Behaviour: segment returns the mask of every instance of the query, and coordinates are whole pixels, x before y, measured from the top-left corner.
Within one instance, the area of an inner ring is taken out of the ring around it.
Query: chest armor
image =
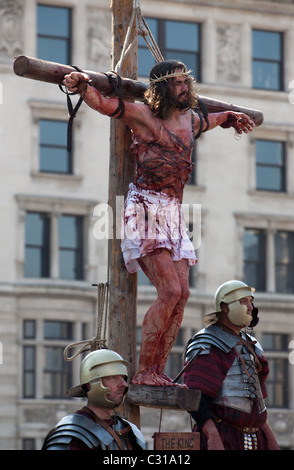
[[[253,402],[257,402],[259,413],[262,413],[266,408],[263,398],[254,356],[244,347],[241,345],[236,345],[235,348],[237,349],[238,353],[224,380],[221,388],[217,396],[212,402],[216,405],[224,406],[236,409],[246,413],[251,413]]]

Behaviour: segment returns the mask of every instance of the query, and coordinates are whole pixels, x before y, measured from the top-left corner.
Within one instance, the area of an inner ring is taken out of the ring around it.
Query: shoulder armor
[[[221,329],[216,325],[212,325],[200,331],[193,336],[188,343],[185,350],[184,357],[185,355],[185,360],[189,360],[196,353],[202,348],[205,348],[199,355],[209,354],[212,345],[227,353],[237,344],[238,338],[228,333]]]
[[[113,439],[111,435],[99,425],[85,416],[78,414],[71,414],[61,419],[57,424],[54,429],[50,431],[45,440],[42,450],[68,450],[70,447],[70,443],[73,438],[77,438],[90,448],[96,447],[100,445],[105,446],[109,445]]]
[[[106,431],[102,426],[83,415],[74,413],[64,417],[57,424],[54,429],[50,431],[45,440],[43,445],[42,450],[69,450],[72,439],[76,438],[83,442],[88,447],[91,449],[100,446],[103,451],[113,442],[113,436]],[[123,418],[117,416],[118,422],[115,427],[117,431],[122,430],[126,425],[130,425],[139,446],[143,449],[145,449],[145,440],[142,434],[136,426]]]

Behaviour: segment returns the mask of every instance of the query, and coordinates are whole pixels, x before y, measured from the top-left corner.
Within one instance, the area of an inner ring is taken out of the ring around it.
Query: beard
[[[187,98],[183,100],[179,100],[178,98],[177,102],[178,104],[177,108],[181,110],[185,109],[190,108],[190,101],[187,96]]]
[[[189,94],[184,92],[177,96],[173,93],[170,90],[169,92],[169,97],[170,105],[175,108],[180,110],[184,110],[190,108],[191,106],[189,96]],[[184,98],[183,100],[183,96],[186,96],[185,100]]]

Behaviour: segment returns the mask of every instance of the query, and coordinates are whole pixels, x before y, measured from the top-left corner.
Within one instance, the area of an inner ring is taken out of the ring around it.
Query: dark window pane
[[[62,121],[43,120],[40,120],[40,171],[48,172],[71,173],[71,155],[67,150],[67,123]]]
[[[166,48],[184,51],[189,51],[194,52],[199,51],[199,46],[198,27],[195,23],[191,23],[172,21],[167,21],[165,26],[166,30]]]
[[[66,391],[71,385],[71,363],[64,361],[63,354],[64,347],[51,347],[47,346],[49,347],[45,347],[45,367],[43,375],[43,394],[45,398],[62,398],[66,396]]]
[[[193,75],[195,79],[199,80],[198,75],[199,71],[197,55],[196,57],[195,54],[185,53],[186,52],[170,51],[170,50],[166,52],[165,56],[167,60],[169,60],[173,59],[178,60],[184,63],[186,66],[188,70],[192,70],[192,75]]]
[[[256,140],[256,162],[260,164],[264,164],[281,165],[283,164],[283,143],[278,141]]]
[[[294,293],[294,233],[290,232],[278,232],[275,236],[275,256],[276,266],[275,264],[276,272],[276,291],[282,293]]]
[[[243,245],[243,261],[244,281],[250,285],[252,285],[257,289],[261,291],[265,291],[265,274],[266,270],[265,261],[265,236],[263,232],[258,230],[249,230],[249,229],[244,232]]]
[[[282,77],[283,71],[283,57],[282,34],[278,32],[274,32],[258,30],[254,30],[252,34],[252,56],[253,60],[252,69],[252,82],[254,88],[274,90],[281,90],[283,81]]]
[[[73,334],[72,329],[73,331],[73,326],[71,322],[48,321],[47,321],[45,321],[44,324],[44,338],[47,339],[72,339]]]
[[[83,218],[69,215],[65,215],[59,218],[59,269],[60,277],[66,279],[83,279]]]
[[[27,277],[49,277],[49,272],[49,219],[46,215],[37,213],[27,213],[25,225],[25,258],[24,275]]]
[[[151,69],[152,69],[156,62],[149,49],[145,49],[141,48],[139,53],[140,57],[139,58],[139,62],[140,76],[145,77],[149,77]]]
[[[57,146],[66,146],[67,126],[67,122],[61,121],[49,120],[41,119],[40,122],[40,143],[43,145],[51,145],[53,144]]]
[[[270,333],[262,333],[262,346],[264,350],[279,351],[283,351],[287,352],[288,350],[289,339],[288,335],[284,334]]]
[[[36,332],[36,324],[35,320],[25,320],[24,322],[24,326],[23,331],[24,329],[23,337],[26,339],[31,339],[35,338]]]
[[[70,164],[67,150],[63,149],[46,147],[40,147],[40,172],[46,172],[67,173],[65,174],[71,173],[70,168]]]
[[[147,18],[146,20],[162,54],[166,60],[174,59],[184,62],[187,68],[192,70],[195,77],[200,81],[200,28],[199,24],[195,23],[175,21],[168,21],[161,19]],[[155,63],[155,60],[144,40],[140,38],[138,43],[139,49],[138,59],[139,71],[139,76],[149,77],[150,71]]]
[[[283,187],[283,176],[279,168],[269,167],[257,167],[256,171],[257,185],[258,190],[281,191]]]
[[[33,398],[35,395],[35,346],[24,346],[23,351],[23,369],[24,373],[23,376],[23,394],[24,398]]]
[[[266,386],[268,395],[266,399],[266,405],[269,407],[288,408],[288,396],[287,392],[288,374],[288,359],[276,358],[268,358],[269,370],[269,375],[267,379]]]
[[[38,5],[37,10],[37,25],[38,45],[37,52],[38,58],[63,63],[70,63],[70,47],[71,25],[71,10],[67,8],[49,6],[45,5]]]
[[[279,61],[281,58],[281,54],[282,40],[281,33],[261,30],[253,30],[253,57],[266,60],[274,60]]]
[[[260,140],[256,140],[256,187],[258,190],[285,191],[285,147],[284,142]]]
[[[255,60],[253,64],[253,88],[276,90],[280,90],[280,69],[279,64],[262,62],[262,61]]]
[[[38,43],[38,58],[49,61],[63,64],[68,62],[68,45],[66,41],[61,39],[53,38],[39,38]]]

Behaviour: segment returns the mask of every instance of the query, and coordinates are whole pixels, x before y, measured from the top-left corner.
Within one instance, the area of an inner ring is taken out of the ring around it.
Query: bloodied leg
[[[185,306],[189,296],[188,276],[189,270],[188,260],[172,261],[169,250],[163,249],[158,253],[144,257],[139,260],[140,265],[147,276],[156,287],[158,297],[146,314],[142,324],[142,332],[140,356],[138,369],[132,381],[135,384],[156,385],[160,386],[171,385],[179,385],[172,383],[172,379],[163,374],[166,361],[174,343],[182,321]]]

